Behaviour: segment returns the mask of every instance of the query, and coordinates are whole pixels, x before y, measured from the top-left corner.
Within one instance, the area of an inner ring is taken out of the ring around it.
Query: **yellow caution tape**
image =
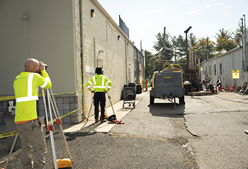
[[[4,138],[8,137],[15,136],[17,132],[15,131],[11,132],[5,133],[0,134],[0,138]],[[64,115],[60,117],[61,119],[79,110],[83,108],[84,106],[89,112],[89,110],[85,105],[83,106],[82,106],[79,108],[75,110]],[[54,122],[57,120],[55,119],[52,121]],[[43,126],[46,124],[44,123],[41,125]],[[49,123],[51,122],[50,120]]]
[[[15,99],[15,96],[7,96],[3,97],[0,97],[0,101],[11,100]]]
[[[14,100],[15,98],[15,96],[3,96],[5,97],[0,97],[0,101]],[[70,92],[64,93],[55,93],[52,95],[65,95],[70,94],[79,93],[85,90],[81,90],[81,91]],[[42,94],[37,95],[40,96],[42,96]]]
[[[12,131],[14,132],[11,132],[0,134],[0,138],[4,138],[12,136],[15,136],[17,132],[16,131]]]

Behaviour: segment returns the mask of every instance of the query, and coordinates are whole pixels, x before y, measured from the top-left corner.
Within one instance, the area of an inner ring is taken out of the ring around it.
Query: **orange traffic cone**
[[[216,87],[214,83],[214,94],[216,94]]]

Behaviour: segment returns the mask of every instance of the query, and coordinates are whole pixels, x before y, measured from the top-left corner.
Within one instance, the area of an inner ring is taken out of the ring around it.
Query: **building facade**
[[[0,19],[1,23],[0,36],[0,54],[1,58],[0,67],[0,78],[4,79],[0,89],[0,97],[9,96],[14,96],[13,84],[13,80],[20,72],[24,71],[24,62],[29,58],[35,58],[42,61],[48,65],[47,70],[53,85],[52,89],[61,115],[65,115],[74,110],[78,109],[77,111],[61,119],[66,123],[78,123],[83,120],[88,112],[92,99],[93,94],[87,90],[86,84],[89,79],[94,76],[96,67],[102,67],[105,75],[112,81],[113,85],[109,93],[111,95],[113,104],[121,99],[121,92],[124,85],[135,81],[135,71],[134,54],[135,46],[109,15],[97,0],[52,0],[54,1],[46,0],[39,1],[27,0],[11,0],[0,0]],[[0,99],[0,124],[5,122],[3,112],[6,111],[7,102],[12,99]],[[44,115],[44,108],[41,96],[40,99],[40,116]],[[89,115],[94,115],[93,110]],[[107,106],[111,105],[107,100]]]
[[[211,77],[211,84],[216,84],[217,77],[220,77],[222,82],[222,86],[223,88],[236,86],[243,86],[244,82],[248,82],[248,46],[247,41],[248,43],[248,37],[246,40],[246,47],[245,45],[244,32],[243,35],[242,41],[243,41],[242,45],[231,50],[216,57],[210,59],[201,63],[201,81],[202,81],[207,77]],[[233,79],[232,72],[238,70],[239,74],[239,79]],[[247,31],[246,36],[247,38],[248,33]]]

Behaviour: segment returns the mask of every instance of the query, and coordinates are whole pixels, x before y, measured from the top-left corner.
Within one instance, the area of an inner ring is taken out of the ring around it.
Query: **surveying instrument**
[[[44,89],[42,89],[42,93],[44,106],[45,111],[46,127],[47,131],[49,131],[50,135],[51,144],[53,156],[53,168],[56,169],[60,169],[64,168],[71,169],[72,167],[73,162],[70,153],[63,130],[62,125],[62,123],[54,97],[52,90],[52,89],[46,89],[47,101],[45,97]],[[53,135],[54,129],[54,125],[52,124],[56,121],[56,122],[58,125],[66,147],[69,158],[57,159],[56,155],[54,139]],[[13,143],[7,160],[4,168],[1,169],[7,169],[7,165],[10,158],[12,152],[14,148],[18,137],[18,132],[16,135]],[[53,109],[55,119],[54,121],[53,119],[52,111]],[[49,111],[49,115],[48,117],[47,106]],[[41,127],[43,127],[42,124]],[[52,106],[52,110],[51,109]],[[50,122],[49,120],[50,118]]]
[[[44,89],[42,89],[42,93],[45,111],[47,128],[47,131],[49,131],[50,135],[51,142],[53,155],[53,159],[54,161],[53,166],[55,169],[62,168],[66,168],[70,169],[72,166],[73,161],[72,160],[66,139],[63,131],[61,118],[60,117],[54,97],[52,90],[52,89],[46,89],[47,99],[49,111],[50,119],[50,121],[48,121],[48,117],[46,101],[44,91]],[[53,122],[55,122],[55,120],[53,120],[51,108],[52,105],[52,107],[56,121],[56,122],[58,125],[66,147],[69,158],[59,159],[57,160],[55,148],[54,139],[53,135],[54,127]],[[50,96],[49,90],[50,90],[51,94]]]

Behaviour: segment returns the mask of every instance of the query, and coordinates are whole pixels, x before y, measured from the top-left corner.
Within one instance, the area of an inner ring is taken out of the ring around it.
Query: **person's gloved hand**
[[[107,93],[107,91],[104,92]]]
[[[94,91],[91,92],[94,93]]]

